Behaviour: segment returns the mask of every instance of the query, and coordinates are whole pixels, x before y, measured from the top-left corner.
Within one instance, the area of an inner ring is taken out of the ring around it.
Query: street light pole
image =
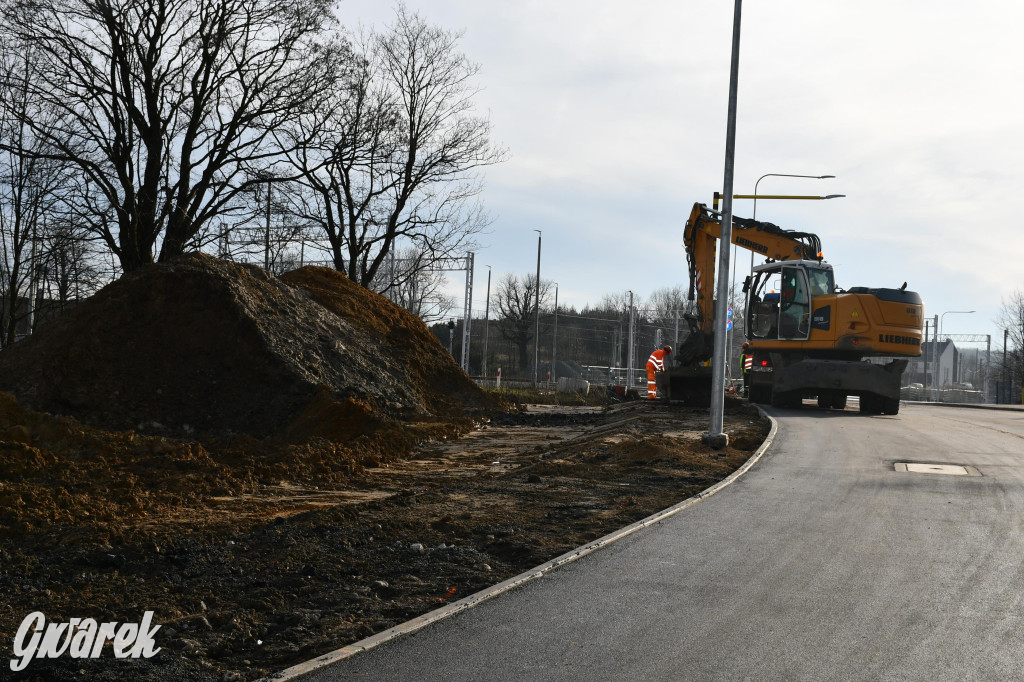
[[[1000,393],[1005,394],[1008,404],[1012,396],[1012,390],[1009,391],[1005,389],[1005,377],[1008,373],[1010,377],[1010,385],[1012,389],[1012,373],[1008,372],[1006,355],[1007,355],[1008,338],[1009,330],[1004,328],[1003,356],[1000,377]]]
[[[627,352],[626,381],[627,391],[633,387],[634,378],[633,371],[634,347],[635,316],[634,303],[634,293],[629,290],[629,318],[628,331]]]
[[[535,349],[534,360],[533,383],[535,389],[538,385],[539,342],[540,338],[539,333],[539,296],[541,283],[540,278],[542,235],[541,230],[534,229],[538,234],[538,249],[536,279],[535,302]]]
[[[271,214],[271,191],[272,185],[268,179],[267,186],[266,228],[265,231],[265,271],[269,273],[271,264],[270,251]]]
[[[551,380],[557,383],[557,327],[558,303],[558,284],[556,281],[555,286],[555,296],[553,330],[552,358],[551,363],[552,367],[551,372]]]
[[[486,368],[488,347],[489,327],[489,296],[491,280],[491,266],[487,265],[488,270],[487,291],[485,306],[485,322],[483,346],[483,356],[481,370],[482,377],[486,379],[487,375]]]
[[[725,448],[728,444],[728,435],[723,431],[724,421],[724,412],[726,349],[726,314],[728,303],[729,274],[731,255],[728,247],[731,243],[732,225],[734,169],[740,37],[742,0],[735,0],[732,42],[725,159],[723,184],[724,196],[721,232],[722,247],[719,255],[718,296],[714,304],[715,311],[712,362],[712,379],[709,430],[702,438],[703,443],[715,448]]]

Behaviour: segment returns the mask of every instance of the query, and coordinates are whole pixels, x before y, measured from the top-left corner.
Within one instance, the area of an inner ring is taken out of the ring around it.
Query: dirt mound
[[[260,437],[283,433],[299,439],[321,436],[334,440],[357,438],[399,420],[461,415],[464,408],[485,408],[491,403],[467,377],[420,320],[380,296],[355,285],[334,271],[309,267],[279,280],[252,266],[236,264],[201,255],[190,255],[168,264],[153,265],[125,275],[60,319],[39,329],[33,336],[0,352],[0,389],[12,392],[24,407],[71,416],[100,428],[192,437],[244,434]]]
[[[453,358],[418,317],[380,295],[366,290],[335,270],[321,267],[308,267],[282,274],[281,281],[308,292],[316,302],[368,335],[380,353],[389,357],[406,369],[408,385],[431,412],[438,415],[458,416],[467,408],[503,409],[491,396],[484,393],[456,364]]]

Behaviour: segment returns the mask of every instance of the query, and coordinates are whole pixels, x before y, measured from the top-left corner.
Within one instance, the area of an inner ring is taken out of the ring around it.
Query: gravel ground
[[[0,667],[0,678],[35,680],[252,680],[351,643],[501,581],[697,493],[737,469],[763,440],[769,427],[745,401],[729,402],[725,416],[731,447],[717,452],[700,444],[700,433],[707,428],[707,411],[643,402],[624,403],[610,408],[537,406],[522,413],[492,415],[468,431],[422,423],[420,444],[394,458],[380,452],[360,460],[341,457],[329,441],[278,450],[265,440],[202,444],[95,430],[68,419],[23,411],[8,397],[0,405],[0,465],[13,473],[0,483],[0,637],[10,658],[15,632],[26,615],[38,610],[54,623],[88,617],[101,621],[138,621],[151,610],[160,652],[150,659],[115,659],[108,645],[96,660],[63,658],[34,660],[22,674]]]

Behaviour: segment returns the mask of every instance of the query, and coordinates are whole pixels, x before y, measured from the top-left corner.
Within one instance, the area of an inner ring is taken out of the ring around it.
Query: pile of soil
[[[199,438],[245,434],[258,438],[281,434],[297,440],[321,437],[340,442],[367,435],[395,421],[460,416],[466,410],[495,409],[499,406],[471,381],[420,320],[386,299],[354,284],[340,274],[324,268],[306,268],[277,279],[256,268],[193,253],[169,264],[153,265],[125,275],[63,317],[39,329],[33,336],[0,352],[0,389],[13,393],[21,404],[33,410],[73,416],[82,422],[105,429]]]
[[[419,317],[379,295],[366,290],[336,270],[320,267],[307,267],[283,274],[280,279],[287,284],[309,293],[314,301],[368,335],[378,354],[386,357],[402,368],[404,385],[412,390],[424,406],[435,415],[458,416],[466,411],[493,410],[503,407],[502,403],[480,389],[458,366],[453,358]]]

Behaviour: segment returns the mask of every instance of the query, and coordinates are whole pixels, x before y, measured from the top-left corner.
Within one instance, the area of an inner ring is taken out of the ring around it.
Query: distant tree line
[[[303,262],[326,263],[361,284],[417,305],[410,297],[435,290],[437,267],[465,254],[490,221],[479,203],[483,169],[504,159],[505,151],[491,140],[489,121],[473,110],[475,65],[459,50],[460,34],[433,26],[400,5],[390,27],[353,34],[340,27],[328,0],[6,0],[0,3],[0,282],[2,342],[10,344],[30,293],[42,291],[46,301],[83,297],[120,274],[191,251],[205,251],[236,260],[255,260],[276,273]]]

